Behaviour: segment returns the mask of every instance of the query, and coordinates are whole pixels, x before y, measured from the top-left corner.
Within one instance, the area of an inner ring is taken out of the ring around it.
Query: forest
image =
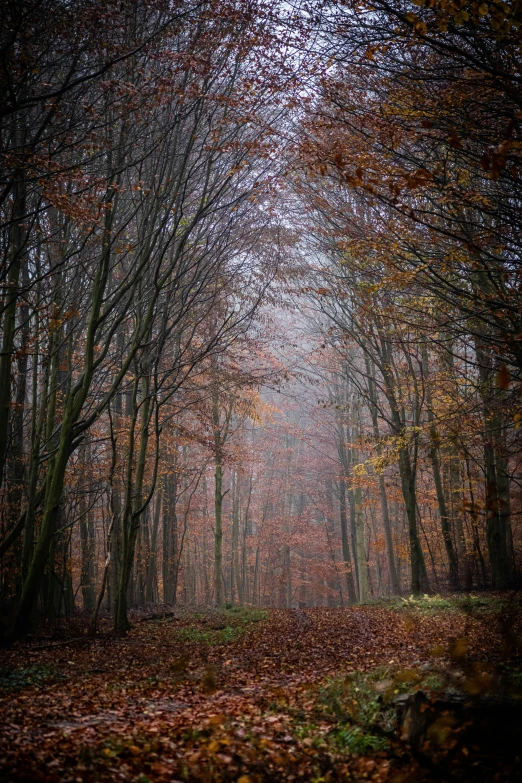
[[[516,781],[522,774],[522,81],[522,3],[514,0],[0,0],[0,703],[0,778],[13,782],[314,781]]]

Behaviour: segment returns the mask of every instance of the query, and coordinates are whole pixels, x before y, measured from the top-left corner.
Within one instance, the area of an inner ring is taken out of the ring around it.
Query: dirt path
[[[182,780],[238,780],[313,779],[325,765],[324,757],[291,731],[296,710],[306,710],[311,686],[324,678],[374,669],[379,666],[420,667],[429,663],[432,650],[464,635],[479,657],[499,658],[503,639],[494,625],[459,614],[428,616],[403,614],[380,607],[357,607],[344,609],[274,610],[261,622],[246,622],[237,628],[236,640],[223,644],[209,644],[205,636],[224,632],[213,614],[190,618],[188,633],[186,618],[137,623],[127,639],[80,639],[70,644],[35,650],[23,645],[4,653],[3,668],[22,667],[19,686],[3,692],[1,698],[0,772],[2,779],[16,781],[65,781],[124,780],[139,783]],[[387,780],[391,769],[388,758],[369,762],[371,769],[359,773],[377,780]],[[329,778],[342,779],[342,764]],[[360,759],[351,766],[356,775]]]

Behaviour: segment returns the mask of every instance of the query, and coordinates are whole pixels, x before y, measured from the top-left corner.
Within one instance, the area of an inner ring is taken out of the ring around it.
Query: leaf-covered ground
[[[11,781],[158,781],[236,781],[243,783],[285,780],[325,781],[358,780],[391,781],[522,780],[519,752],[493,754],[459,741],[459,727],[445,725],[437,752],[429,755],[410,749],[395,730],[395,696],[420,688],[427,692],[454,689],[471,694],[508,692],[509,700],[521,698],[521,608],[517,600],[499,597],[402,601],[357,607],[262,611],[244,608],[156,614],[152,619],[136,618],[128,638],[118,639],[105,632],[95,639],[83,636],[79,628],[72,639],[35,637],[2,653],[0,680],[1,717],[0,750],[0,778]]]

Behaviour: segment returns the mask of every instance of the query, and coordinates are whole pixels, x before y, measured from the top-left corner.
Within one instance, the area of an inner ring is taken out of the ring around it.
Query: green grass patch
[[[214,645],[226,644],[234,641],[242,634],[242,629],[229,626],[223,628],[206,630],[201,628],[191,627],[182,629],[178,632],[178,636],[182,641],[186,641]]]
[[[178,631],[178,638],[183,641],[212,645],[222,645],[236,641],[247,629],[250,624],[265,620],[268,613],[263,610],[247,606],[235,606],[227,605],[223,608],[203,613],[199,612],[191,617],[192,623]]]
[[[513,600],[508,598],[495,596],[467,594],[444,596],[437,594],[430,595],[425,594],[421,596],[397,597],[380,598],[370,602],[369,605],[382,606],[394,611],[407,613],[413,611],[423,614],[432,614],[442,612],[453,612],[469,614],[479,614],[483,612],[500,612],[513,605]]]
[[[58,679],[65,679],[63,676],[58,674],[53,666],[45,664],[36,664],[32,666],[10,670],[0,670],[0,690],[6,691],[11,690],[19,690],[33,686],[38,686],[50,680]]]
[[[255,607],[226,605],[221,611],[224,616],[232,620],[245,624],[262,621],[266,619],[268,615],[267,611]]]

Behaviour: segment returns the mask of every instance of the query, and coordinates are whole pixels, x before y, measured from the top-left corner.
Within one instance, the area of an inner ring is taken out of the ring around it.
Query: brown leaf
[[[509,388],[511,379],[510,374],[509,368],[504,364],[500,369],[498,373],[497,380],[498,385],[500,389],[506,390]]]
[[[214,694],[217,690],[217,671],[215,666],[208,666],[204,673],[201,684],[203,692],[208,695]]]

